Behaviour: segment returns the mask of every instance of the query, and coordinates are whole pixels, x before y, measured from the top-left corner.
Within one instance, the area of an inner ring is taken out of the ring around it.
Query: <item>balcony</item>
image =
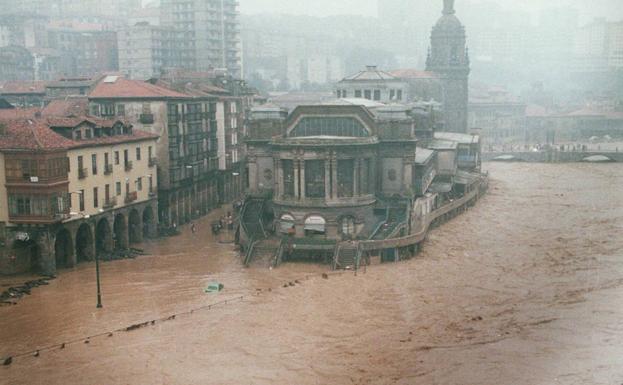
[[[150,157],[148,161],[148,166],[151,167],[155,167],[157,164],[157,159],[154,157]]]
[[[113,198],[108,198],[105,202],[103,206],[104,209],[111,209],[115,207],[117,203],[116,197],[111,197]]]
[[[138,195],[136,191],[134,192],[133,192],[126,194],[125,200],[125,204],[129,204],[138,200]]]
[[[149,191],[149,197],[152,198],[157,196],[157,193],[155,189],[153,188],[152,187]]]
[[[154,115],[152,114],[141,114],[139,118],[140,123],[145,124],[153,124],[154,122]]]
[[[128,172],[132,170],[133,169],[133,165],[132,161],[126,161],[125,164],[125,171]]]
[[[111,164],[106,164],[104,168],[104,174],[107,175],[111,175],[113,172],[113,165]]]
[[[80,179],[84,179],[88,176],[88,172],[86,168],[81,168],[83,169],[78,169],[78,178]]]

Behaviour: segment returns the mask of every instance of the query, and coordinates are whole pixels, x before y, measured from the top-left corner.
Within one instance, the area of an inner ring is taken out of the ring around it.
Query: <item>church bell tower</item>
[[[466,37],[465,28],[455,15],[454,0],[444,0],[444,6],[442,16],[433,27],[431,35],[431,43],[426,65],[428,71],[434,72],[440,77],[442,84],[444,113],[446,122],[444,131],[463,133],[467,132],[468,126],[467,118],[468,112],[468,81],[470,70],[469,54],[466,45]]]

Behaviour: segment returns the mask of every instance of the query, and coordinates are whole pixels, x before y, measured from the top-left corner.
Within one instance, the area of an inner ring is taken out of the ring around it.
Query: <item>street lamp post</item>
[[[103,307],[101,299],[101,293],[100,276],[99,259],[99,255],[96,249],[95,251],[96,273],[97,295],[97,303],[96,307],[101,308]],[[74,216],[81,215],[85,219],[91,219],[90,215],[81,213],[70,212],[70,216]],[[82,191],[77,191],[75,192],[70,192],[69,195],[78,194],[76,195],[82,196]]]

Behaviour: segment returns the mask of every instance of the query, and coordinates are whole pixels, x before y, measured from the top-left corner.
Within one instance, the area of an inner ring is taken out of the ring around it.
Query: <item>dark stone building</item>
[[[468,79],[470,71],[469,55],[466,45],[466,35],[464,27],[455,15],[454,0],[444,0],[443,15],[432,29],[430,50],[427,62],[427,71],[432,71],[439,75],[442,84],[444,108],[446,124],[445,131],[462,133],[467,132],[468,116]]]

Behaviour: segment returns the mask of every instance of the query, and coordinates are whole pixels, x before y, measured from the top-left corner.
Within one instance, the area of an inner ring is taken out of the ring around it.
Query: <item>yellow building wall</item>
[[[78,219],[86,215],[93,216],[104,212],[105,198],[105,185],[110,185],[110,199],[116,198],[116,206],[107,210],[118,209],[126,206],[125,200],[126,196],[126,181],[130,182],[130,193],[137,192],[137,200],[126,205],[131,205],[153,199],[149,195],[149,175],[152,179],[153,192],[157,192],[157,166],[149,167],[149,146],[152,146],[152,157],[156,157],[156,139],[137,142],[77,149],[68,151],[70,164],[69,181],[69,190],[71,197],[71,212],[83,214],[72,216]],[[83,167],[88,172],[85,179],[79,179],[78,157],[83,155]],[[105,153],[109,153],[109,162],[113,167],[113,173],[105,176]],[[124,165],[124,150],[128,150],[128,158],[134,166],[127,172]],[[92,167],[92,154],[97,154],[97,174],[93,176]],[[84,210],[80,210],[79,200],[80,196],[77,192],[84,190]],[[98,207],[95,207],[94,196],[94,187],[98,187]],[[116,185],[118,181],[121,185],[121,194],[117,196]],[[140,148],[141,160],[136,160],[136,148]],[[138,190],[137,179],[142,177],[142,189]],[[119,163],[115,164],[115,154],[118,150],[119,154]]]
[[[0,222],[8,223],[9,218],[8,209],[8,196],[6,186],[5,158],[4,154],[0,153]]]

